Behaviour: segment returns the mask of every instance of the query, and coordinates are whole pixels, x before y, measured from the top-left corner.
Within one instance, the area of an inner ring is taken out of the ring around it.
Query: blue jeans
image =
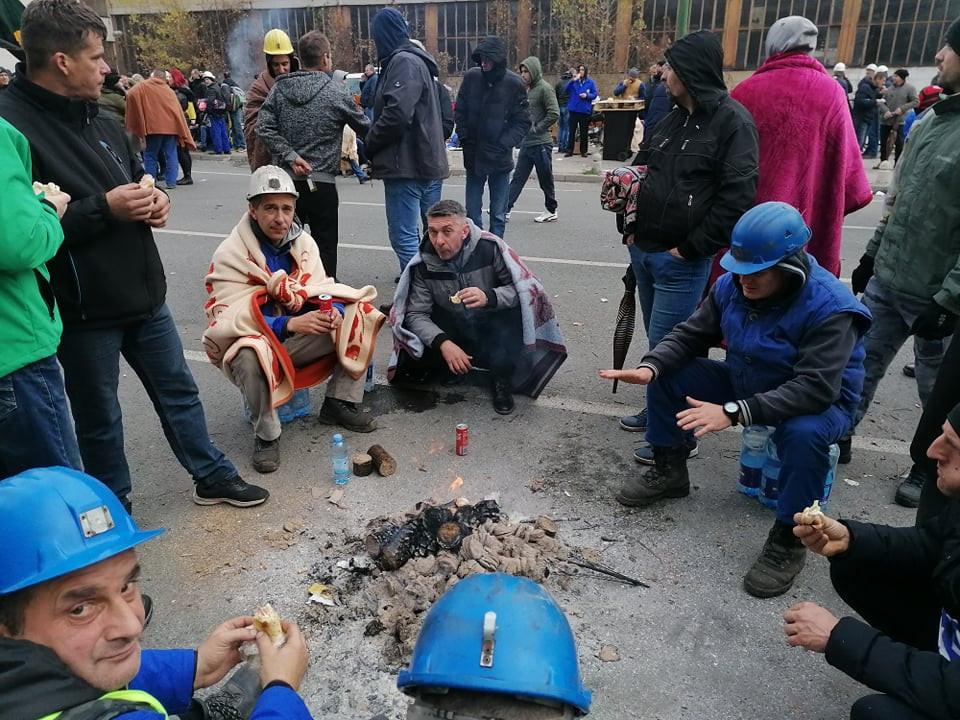
[[[179,168],[179,164],[177,152],[177,137],[173,135],[146,135],[146,147],[144,151],[144,171],[158,179],[159,167],[159,158],[163,156],[164,170],[165,174],[163,178],[167,185],[176,185]]]
[[[852,426],[852,416],[834,404],[820,415],[805,415],[788,418],[777,425],[773,436],[781,462],[781,492],[777,509],[777,520],[793,525],[793,515],[822,497],[829,464],[829,446],[845,435]],[[717,404],[746,398],[771,388],[758,386],[749,372],[732,369],[726,362],[698,358],[681,367],[667,369],[648,387],[648,425],[646,439],[654,447],[680,447],[685,444],[684,433],[677,426],[676,414],[688,407],[686,397]]]
[[[0,478],[8,477],[28,469],[37,467],[64,466],[82,470],[80,454],[70,417],[59,364],[55,355],[28,364],[0,379]]]
[[[402,272],[418,251],[421,239],[420,224],[428,209],[440,200],[443,180],[384,179],[385,205],[389,240],[397,256]]]
[[[483,228],[482,206],[484,185],[489,185],[489,231],[500,238],[504,237],[509,188],[510,170],[487,175],[480,175],[467,170],[465,194],[467,215],[478,228]]]
[[[880,130],[879,117],[878,113],[873,116],[870,122],[868,137],[867,155],[876,155],[879,151]]]
[[[641,250],[635,245],[629,245],[631,264],[637,283],[637,290],[649,346],[653,348],[673,327],[687,319],[698,305],[705,287],[712,261],[710,257],[692,261],[676,258],[668,252],[648,252]]]
[[[537,176],[540,187],[544,194],[545,209],[552,213],[556,211],[557,204],[552,167],[552,144],[548,143],[520,148],[516,166],[510,184],[507,212],[509,213],[516,202],[533,168],[536,168]]]
[[[59,350],[85,471],[102,481],[119,497],[126,497],[131,489],[130,471],[124,453],[124,438],[121,409],[117,394],[119,378],[119,359],[121,354],[140,379],[159,418],[168,443],[180,463],[199,485],[214,483],[238,475],[236,468],[211,442],[196,385],[185,360],[179,334],[167,306],[162,303],[149,317],[126,325],[89,329],[65,329]]]
[[[569,112],[568,107],[564,106],[560,108],[560,113],[558,127],[557,147],[565,150],[569,143]]]
[[[237,149],[245,149],[245,141],[243,125],[243,110],[241,108],[229,113],[233,147]]]

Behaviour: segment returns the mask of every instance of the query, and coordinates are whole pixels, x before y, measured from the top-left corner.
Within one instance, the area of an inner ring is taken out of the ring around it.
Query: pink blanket
[[[824,268],[838,276],[840,272],[842,226],[844,216],[869,204],[872,196],[855,135],[846,95],[837,81],[829,75],[821,63],[802,52],[773,55],[750,77],[738,84],[731,94],[751,112],[759,134],[759,180],[755,202],[782,201],[797,207],[812,230],[812,237],[806,249]]]

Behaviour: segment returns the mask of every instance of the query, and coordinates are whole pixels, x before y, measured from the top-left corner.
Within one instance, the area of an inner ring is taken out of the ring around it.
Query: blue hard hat
[[[812,235],[799,211],[788,203],[770,201],[753,207],[742,216],[733,229],[730,250],[720,259],[720,265],[727,271],[742,275],[756,273],[772,267],[804,246]]]
[[[141,531],[114,494],[104,484],[84,473],[63,466],[28,470],[0,482],[0,526],[3,530],[3,557],[0,561],[0,595],[14,592],[70,573],[114,556],[163,533],[163,529]]]
[[[565,615],[550,594],[532,580],[499,573],[473,575],[461,581],[441,597],[428,612],[415,645],[409,669],[399,672],[397,687],[407,693],[425,687],[505,694],[568,704],[586,715],[591,703],[591,692],[582,686],[574,637]]]

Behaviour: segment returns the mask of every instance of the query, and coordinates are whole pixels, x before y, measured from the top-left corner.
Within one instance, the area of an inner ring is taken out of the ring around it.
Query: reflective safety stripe
[[[120,690],[107,693],[96,699],[70,709],[52,713],[37,720],[112,720],[120,715],[138,710],[152,710],[164,718],[168,717],[166,710],[158,700],[148,693],[136,690]]]

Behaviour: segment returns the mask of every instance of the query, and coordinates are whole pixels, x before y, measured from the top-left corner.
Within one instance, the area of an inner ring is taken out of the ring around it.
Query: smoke
[[[236,24],[230,32],[226,44],[227,66],[231,73],[232,77],[241,87],[246,88],[265,67],[265,61],[262,49],[264,31],[261,18],[253,15],[247,15]]]

